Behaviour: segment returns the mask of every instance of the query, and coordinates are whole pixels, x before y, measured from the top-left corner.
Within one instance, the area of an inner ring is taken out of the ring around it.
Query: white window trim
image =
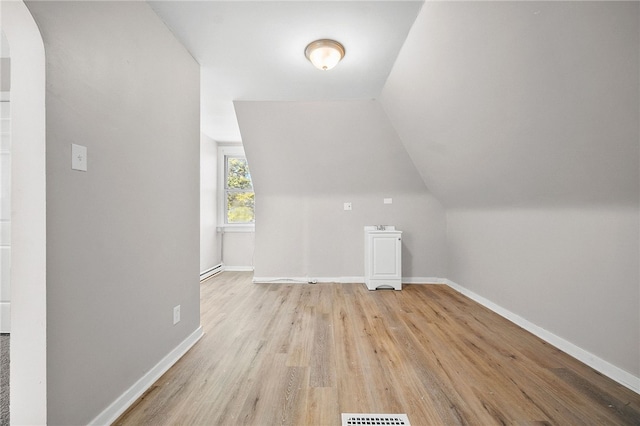
[[[227,145],[218,145],[218,191],[217,197],[218,223],[218,232],[255,232],[255,223],[249,224],[232,224],[226,223],[225,200],[226,191],[225,190],[225,170],[226,166],[225,161],[226,156],[239,156],[246,157],[244,149],[241,144],[231,144]]]

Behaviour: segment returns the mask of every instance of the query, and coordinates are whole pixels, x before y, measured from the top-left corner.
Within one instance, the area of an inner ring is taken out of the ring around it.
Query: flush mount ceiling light
[[[305,48],[305,55],[315,67],[321,70],[329,70],[336,66],[340,60],[345,56],[345,48],[337,41],[326,39],[321,39],[312,42]]]

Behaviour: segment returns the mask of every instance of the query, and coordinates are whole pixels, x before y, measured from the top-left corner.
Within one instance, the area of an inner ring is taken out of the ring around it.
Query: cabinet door
[[[401,239],[399,235],[372,235],[371,238],[372,271],[371,278],[376,279],[401,279]]]

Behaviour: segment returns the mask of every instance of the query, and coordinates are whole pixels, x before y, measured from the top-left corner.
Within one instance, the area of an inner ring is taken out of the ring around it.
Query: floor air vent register
[[[354,413],[342,413],[342,426],[356,426],[367,425],[371,426],[382,425],[393,425],[410,426],[410,423],[406,414],[376,414]]]

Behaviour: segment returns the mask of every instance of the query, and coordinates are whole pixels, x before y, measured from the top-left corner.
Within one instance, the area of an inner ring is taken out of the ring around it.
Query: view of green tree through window
[[[226,156],[225,172],[226,180],[225,184],[226,200],[226,222],[230,224],[247,224],[255,222],[255,215],[254,210],[255,198],[249,168],[246,158],[235,156]]]

